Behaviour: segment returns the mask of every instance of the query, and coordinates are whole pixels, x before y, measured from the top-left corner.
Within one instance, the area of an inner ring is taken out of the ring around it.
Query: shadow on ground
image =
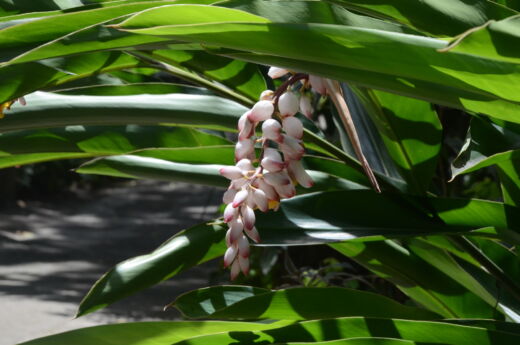
[[[92,195],[42,202],[29,202],[26,207],[4,211],[0,224],[0,306],[0,334],[14,333],[8,340],[0,339],[0,345],[16,342],[55,331],[60,319],[69,320],[73,317],[75,309],[92,284],[106,271],[122,260],[151,251],[178,231],[201,222],[215,217],[222,192],[213,188],[189,185],[141,181],[128,186],[107,189]],[[86,325],[113,322],[158,319],[172,319],[180,316],[174,311],[163,312],[163,306],[169,303],[180,293],[207,285],[210,275],[216,268],[217,263],[209,263],[190,270],[169,281],[112,305],[105,309],[86,317]],[[25,333],[23,326],[8,326],[26,322],[32,319],[37,322],[42,334]],[[53,320],[53,324],[45,329],[45,320]]]

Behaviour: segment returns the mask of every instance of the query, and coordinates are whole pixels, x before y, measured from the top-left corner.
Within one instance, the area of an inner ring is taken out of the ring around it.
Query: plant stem
[[[461,248],[466,251],[488,271],[498,282],[502,283],[503,287],[511,293],[516,299],[520,301],[520,287],[513,281],[509,277],[505,272],[482,252],[473,242],[469,241],[466,237],[462,236],[449,236],[450,240]]]

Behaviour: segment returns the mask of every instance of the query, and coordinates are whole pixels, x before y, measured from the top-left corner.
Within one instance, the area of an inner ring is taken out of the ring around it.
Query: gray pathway
[[[211,263],[192,269],[167,282],[117,303],[103,310],[78,319],[73,319],[78,303],[96,279],[115,264],[127,258],[151,251],[177,231],[214,217],[220,200],[221,192],[211,188],[182,184],[140,181],[130,185],[106,189],[87,197],[48,202],[29,202],[25,208],[1,212],[0,227],[0,345],[10,345],[33,338],[77,328],[99,324],[140,320],[171,319],[179,317],[174,310],[165,312],[161,309],[182,292],[208,285],[209,278],[216,268],[216,263]]]

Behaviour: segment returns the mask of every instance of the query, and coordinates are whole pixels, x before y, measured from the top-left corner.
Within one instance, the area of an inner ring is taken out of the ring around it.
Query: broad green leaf
[[[362,318],[352,317],[326,320],[306,321],[283,327],[262,331],[240,332],[229,332],[198,337],[176,343],[181,344],[199,345],[206,344],[232,344],[241,341],[245,343],[274,344],[296,342],[310,343],[355,338],[390,338],[407,340],[425,344],[474,345],[474,344],[493,345],[514,344],[520,341],[520,336],[512,333],[490,330],[485,328],[459,325],[441,322],[416,321],[379,318]]]
[[[470,291],[478,296],[492,307],[495,307],[512,320],[520,320],[520,306],[510,294],[506,291],[501,291],[497,289],[498,283],[493,277],[476,266],[467,264],[452,257],[446,252],[423,241],[418,241],[412,240],[409,248],[417,255],[445,274],[458,282]]]
[[[267,89],[265,81],[257,66],[241,61],[219,56],[212,55],[202,51],[164,50],[156,50],[148,53],[144,52],[145,56],[167,63],[188,73],[197,73],[197,76],[203,75],[213,84],[218,83],[226,86],[231,90],[244,96],[251,100],[257,100],[262,91]],[[197,82],[197,78],[193,78],[192,81]],[[185,75],[178,75],[182,77]]]
[[[504,203],[515,206],[520,206],[520,150],[515,150],[510,158],[499,163],[497,165]]]
[[[174,1],[148,1],[137,3],[121,3],[120,5],[106,8],[96,8],[88,10],[60,14],[18,24],[0,30],[0,40],[1,62],[5,62],[27,51],[37,47],[42,44],[65,36],[71,33],[137,12],[152,8],[171,4],[191,2],[206,3],[211,2],[211,0],[206,1],[198,0],[178,0]]]
[[[72,158],[83,158],[122,154],[130,152],[144,156],[154,156],[158,158],[168,157],[183,162],[199,163],[204,160],[212,161],[217,164],[233,164],[233,148],[226,139],[188,128],[166,127],[144,127],[132,125],[122,127],[95,127],[69,126],[63,129],[23,131],[18,131],[0,134],[0,168],[59,159]],[[156,147],[171,148],[181,148],[169,153],[164,153],[161,149],[143,150],[143,149]],[[228,145],[228,151],[221,145]],[[205,148],[197,151],[197,147]]]
[[[25,342],[19,345],[68,345],[72,344],[79,345],[105,344],[118,345],[169,345],[173,343],[194,337],[204,335],[218,333],[225,331],[231,332],[261,330],[280,327],[288,324],[291,322],[284,321],[268,324],[245,322],[219,322],[215,321],[199,322],[172,322],[165,321],[161,322],[142,322],[126,323],[89,327],[49,336]]]
[[[453,42],[453,48],[450,49],[451,51],[482,56],[491,59],[504,61],[519,64],[520,62],[520,54],[516,48],[520,43],[520,18],[518,15],[499,21],[490,21],[476,30],[469,31],[467,35],[463,35]]]
[[[394,242],[389,241],[367,242],[362,243],[350,241],[340,243],[328,244],[334,249],[354,260],[379,276],[393,283],[402,291],[418,304],[447,318],[467,317],[480,318],[491,318],[494,314],[494,309],[450,277],[446,275],[415,254]]]
[[[229,181],[219,174],[220,164],[232,165],[234,157],[234,146],[216,146],[211,147],[166,149],[154,149],[138,151],[130,155],[122,155],[92,160],[84,164],[77,169],[78,173],[105,175],[126,178],[145,179],[153,179],[167,181],[178,181],[225,187],[229,186]],[[361,184],[328,174],[325,167],[325,172],[317,171],[308,171],[314,182],[314,186],[309,189],[300,188],[298,193],[306,193],[327,190],[351,190],[366,189],[367,187]],[[350,173],[347,168],[346,174]]]
[[[278,290],[259,289],[251,287],[237,286],[216,286],[192,291],[179,296],[172,304],[187,317],[192,318],[231,319],[262,319],[295,320],[324,319],[351,316],[380,317],[389,317],[407,319],[426,319],[439,318],[434,314],[422,309],[404,306],[385,297],[372,293],[349,289],[332,287],[328,288],[294,288]]]
[[[122,298],[167,279],[191,267],[222,255],[225,250],[225,244],[223,240],[226,229],[220,225],[201,224],[178,233],[150,254],[140,256],[121,262],[101,277],[94,285],[79,305],[78,316],[84,315],[106,306]]]
[[[193,183],[223,187],[229,186],[229,181],[220,175],[218,172],[222,165],[200,164],[195,165],[191,164],[171,162],[166,160],[148,157],[142,157],[134,155],[121,155],[98,159],[85,163],[76,170],[79,173],[102,175],[127,178],[148,179],[152,179],[166,181],[175,181]]]
[[[53,91],[53,93],[68,95],[79,95],[102,96],[123,96],[147,94],[155,94],[159,95],[176,93],[193,94],[209,94],[209,92],[205,89],[182,84],[163,83],[155,82],[147,82],[145,83],[136,83],[116,85],[92,85],[79,87],[58,89]]]
[[[381,338],[369,337],[365,338],[361,337],[357,337],[355,338],[341,339],[332,341],[314,342],[311,344],[318,345],[415,345],[415,344],[419,345],[421,344],[412,341],[399,339],[387,338]],[[304,345],[310,343],[304,342],[286,342],[282,343],[276,343],[282,345]]]
[[[520,84],[520,66],[503,62],[486,60],[477,56],[453,53],[440,53],[436,50],[446,47],[445,41],[418,36],[384,31],[334,25],[316,24],[244,23],[222,23],[216,24],[152,26],[136,29],[134,23],[139,21],[139,13],[124,22],[118,27],[130,32],[163,37],[263,54],[273,55],[304,62],[317,63],[351,69],[384,74],[396,82],[411,85],[412,89],[421,89],[421,83],[432,83],[436,89],[443,87],[443,94],[452,91],[445,88],[452,88],[454,93],[449,97],[458,99],[458,106],[488,114],[504,120],[519,122],[517,114],[520,97],[513,86]],[[294,64],[296,69],[311,71],[302,64]],[[384,50],[385,59],[381,61],[381,54]],[[341,79],[336,72],[331,75]],[[305,52],[300,51],[302,46],[306,47]]]
[[[227,130],[236,128],[237,119],[248,109],[236,103],[216,96],[183,94],[156,95],[110,96],[87,96],[63,95],[40,92],[36,92],[26,98],[27,106],[14,105],[11,111],[6,112],[6,117],[0,121],[0,132],[4,132],[16,130],[60,127],[72,125],[105,125],[138,124],[148,125],[165,124],[178,124]]]
[[[0,103],[20,97],[40,89],[55,87],[63,84],[73,82],[91,76],[121,69],[136,67],[142,65],[141,61],[129,55],[119,52],[101,52],[87,55],[89,56],[78,56],[48,60],[43,62],[34,62],[30,63],[4,67],[0,67],[0,78],[3,80],[10,80],[10,83],[4,83],[0,85]]]
[[[380,0],[367,1],[359,0],[330,0],[331,2],[339,4],[349,9],[361,12],[365,14],[384,19],[390,19],[427,32],[434,35],[443,36],[451,36],[459,34],[467,30],[485,23],[489,20],[496,19],[502,19],[518,13],[515,11],[486,0],[476,0],[469,2],[462,0],[425,0],[421,1],[407,0],[398,1]]]
[[[422,193],[427,190],[436,168],[442,133],[441,125],[435,112],[430,104],[422,101],[378,91],[365,90],[361,89],[358,93],[364,103],[369,115],[379,130],[390,155],[402,174],[411,186],[411,189],[417,193]]]

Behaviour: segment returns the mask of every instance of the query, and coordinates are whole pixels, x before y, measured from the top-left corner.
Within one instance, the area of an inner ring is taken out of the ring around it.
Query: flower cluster
[[[271,209],[277,210],[281,199],[290,198],[296,194],[295,183],[307,188],[313,186],[313,181],[304,168],[301,161],[305,151],[302,141],[303,133],[303,124],[295,115],[298,111],[310,118],[313,111],[310,97],[302,92],[309,84],[319,92],[320,78],[301,74],[292,76],[275,91],[267,90],[260,95],[260,100],[249,110],[241,116],[238,122],[239,135],[235,148],[236,165],[220,168],[220,174],[232,181],[222,200],[227,204],[224,213],[224,220],[229,226],[226,236],[227,251],[224,256],[224,265],[231,268],[231,280],[235,279],[241,271],[247,276],[249,270],[249,239],[259,243],[260,237],[255,225],[255,209],[265,212]],[[269,71],[269,76],[274,79],[290,73],[286,70],[272,66]],[[303,85],[297,93],[290,88],[303,79]],[[259,144],[260,154],[257,160],[255,145]],[[256,137],[257,128],[261,128],[261,137]]]

